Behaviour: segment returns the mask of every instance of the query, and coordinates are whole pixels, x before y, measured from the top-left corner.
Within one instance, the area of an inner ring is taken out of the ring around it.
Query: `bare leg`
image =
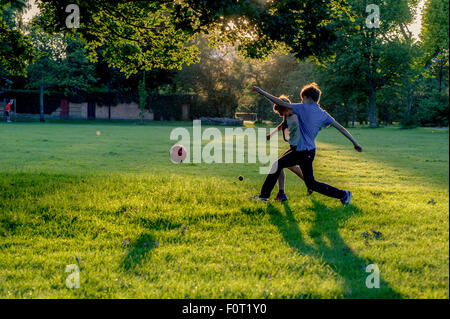
[[[299,166],[295,166],[293,167],[289,167],[288,169],[298,176],[300,179],[304,180],[304,177],[302,172]],[[313,192],[312,190],[308,189],[307,194],[307,195],[311,195]]]
[[[288,169],[298,176],[300,179],[304,180],[303,174],[299,166],[292,166],[294,167],[289,167]]]
[[[281,172],[278,179],[279,189],[280,192],[284,192],[285,180],[285,175],[284,170],[281,170]]]

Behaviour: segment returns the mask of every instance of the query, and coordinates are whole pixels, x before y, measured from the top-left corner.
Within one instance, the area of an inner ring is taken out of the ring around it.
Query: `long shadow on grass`
[[[267,210],[270,215],[271,221],[278,229],[288,244],[297,252],[303,255],[310,255],[326,263],[344,282],[344,298],[401,298],[401,295],[394,291],[387,282],[380,277],[380,289],[370,289],[366,287],[366,277],[371,274],[366,272],[366,267],[370,264],[377,264],[375,260],[367,260],[359,257],[352,252],[340,235],[338,231],[340,224],[352,215],[359,213],[359,209],[351,205],[345,209],[340,208],[330,209],[318,202],[313,201],[313,207],[309,208],[316,213],[315,222],[308,235],[314,240],[314,244],[310,245],[304,242],[302,233],[299,228],[291,209],[287,203],[284,203],[285,216],[277,208],[270,204],[268,205]],[[382,268],[380,271],[382,276]]]
[[[131,243],[131,246],[127,254],[124,258],[122,262],[122,266],[126,271],[130,271],[135,270],[155,247],[155,241],[153,236],[144,233],[139,236],[135,241]]]

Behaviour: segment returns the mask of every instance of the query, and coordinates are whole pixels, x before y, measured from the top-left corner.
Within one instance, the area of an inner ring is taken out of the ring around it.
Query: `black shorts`
[[[297,146],[291,145],[290,146],[290,147],[282,156],[286,155],[287,153],[292,151],[296,151]]]
[[[9,117],[10,116],[10,112],[9,111],[5,111],[6,117]]]

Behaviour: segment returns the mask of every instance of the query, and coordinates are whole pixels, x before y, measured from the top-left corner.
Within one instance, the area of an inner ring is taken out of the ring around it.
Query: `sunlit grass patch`
[[[374,130],[362,129],[351,130],[364,148],[364,154],[356,153],[344,138],[330,128],[320,133],[315,171],[317,179],[353,191],[352,206],[344,207],[337,201],[317,194],[307,197],[305,187],[292,173],[287,173],[286,189],[289,200],[286,204],[272,202],[266,204],[249,201],[248,197],[258,193],[265,176],[258,174],[259,164],[203,164],[175,165],[170,162],[168,151],[175,142],[168,139],[173,125],[155,124],[143,126],[100,123],[80,124],[27,124],[8,125],[0,124],[0,135],[11,137],[3,140],[0,151],[0,297],[9,298],[301,298],[448,298],[449,260],[448,134],[423,129],[403,130],[392,128]],[[378,265],[381,275],[381,289],[367,289],[365,282],[369,263]],[[74,263],[80,268],[80,289],[67,289],[65,267]],[[280,142],[280,153],[286,147]]]

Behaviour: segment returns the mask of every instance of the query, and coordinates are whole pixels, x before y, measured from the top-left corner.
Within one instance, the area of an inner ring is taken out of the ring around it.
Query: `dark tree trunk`
[[[372,83],[370,84],[369,101],[369,117],[368,119],[370,128],[371,127],[377,127],[379,126],[378,119],[378,115],[376,101],[376,89],[375,85]]]
[[[408,119],[410,118],[411,114],[412,106],[414,99],[415,88],[413,87],[410,94],[409,95],[407,102],[406,117]]]
[[[44,111],[44,87],[42,84],[40,87],[40,122],[45,122]]]
[[[352,103],[351,107],[352,113],[352,127],[356,126],[355,125],[356,117],[356,104]]]
[[[111,120],[111,102],[109,102],[108,105],[108,120]],[[111,98],[111,79],[108,83],[108,97]]]

